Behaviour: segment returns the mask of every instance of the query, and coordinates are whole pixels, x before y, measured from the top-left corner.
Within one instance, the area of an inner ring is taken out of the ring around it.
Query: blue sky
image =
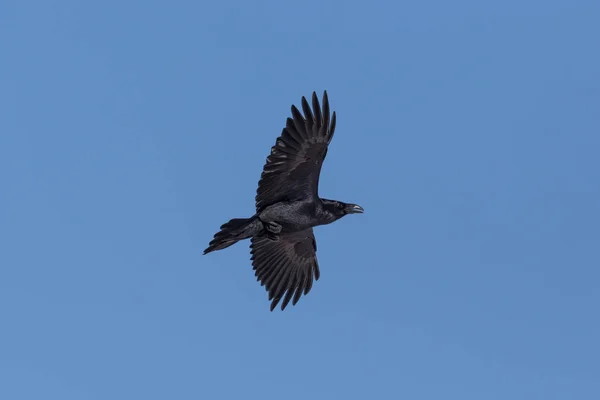
[[[0,7],[0,244],[0,399],[369,399],[600,399],[600,270],[600,3],[594,1],[258,2],[128,1],[4,1]],[[251,216],[260,169],[290,110],[303,95],[327,89],[338,125],[321,177],[321,196],[361,204],[367,212],[315,230],[322,277],[296,307],[270,313],[266,292],[254,281],[247,242],[203,257],[202,251],[219,226],[230,218]]]

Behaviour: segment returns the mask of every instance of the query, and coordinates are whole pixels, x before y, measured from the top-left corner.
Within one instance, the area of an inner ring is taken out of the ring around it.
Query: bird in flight
[[[320,272],[316,255],[317,247],[312,227],[332,223],[348,214],[363,213],[363,208],[358,205],[319,197],[318,190],[320,171],[335,130],[336,113],[331,114],[326,90],[322,98],[323,106],[322,110],[316,92],[312,96],[312,110],[306,98],[302,97],[302,108],[304,116],[295,106],[291,107],[292,118],[287,118],[286,125],[267,158],[259,182],[255,200],[257,213],[249,218],[235,218],[222,225],[203,254],[226,248],[241,240],[250,238],[251,258],[255,275],[262,286],[267,289],[272,311],[283,298],[280,309],[284,310],[291,300],[294,306],[303,294],[308,294],[313,284],[313,278],[318,281]]]

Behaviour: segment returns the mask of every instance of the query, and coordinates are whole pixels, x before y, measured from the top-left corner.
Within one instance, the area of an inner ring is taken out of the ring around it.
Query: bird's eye
[[[344,205],[341,203],[337,203],[337,208],[342,209],[344,208]]]

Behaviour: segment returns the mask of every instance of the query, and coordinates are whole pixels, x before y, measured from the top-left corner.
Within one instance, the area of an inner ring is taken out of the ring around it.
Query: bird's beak
[[[346,207],[346,212],[350,214],[359,213],[364,213],[364,209],[360,206],[355,204],[348,204]]]

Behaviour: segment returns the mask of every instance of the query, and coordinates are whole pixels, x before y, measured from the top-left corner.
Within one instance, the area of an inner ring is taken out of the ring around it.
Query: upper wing
[[[271,311],[276,307],[281,298],[285,295],[281,308],[283,311],[293,296],[292,306],[296,304],[303,293],[308,294],[312,287],[313,279],[318,280],[320,275],[316,254],[316,243],[312,228],[305,230],[281,235],[279,240],[274,241],[264,237],[252,237],[251,242],[252,263],[257,280],[261,282],[261,286],[265,286],[269,294],[269,300],[272,300]]]
[[[272,204],[282,201],[288,201],[312,198],[318,196],[318,184],[321,167],[326,155],[328,146],[334,134],[336,119],[335,111],[330,119],[330,111],[326,90],[323,97],[323,109],[321,110],[316,93],[312,95],[312,111],[306,99],[302,96],[302,108],[304,112],[304,118],[296,107],[292,106],[292,118],[288,118],[286,125],[276,143],[271,149],[271,153],[267,158],[258,186],[256,198],[256,206],[257,212]]]

